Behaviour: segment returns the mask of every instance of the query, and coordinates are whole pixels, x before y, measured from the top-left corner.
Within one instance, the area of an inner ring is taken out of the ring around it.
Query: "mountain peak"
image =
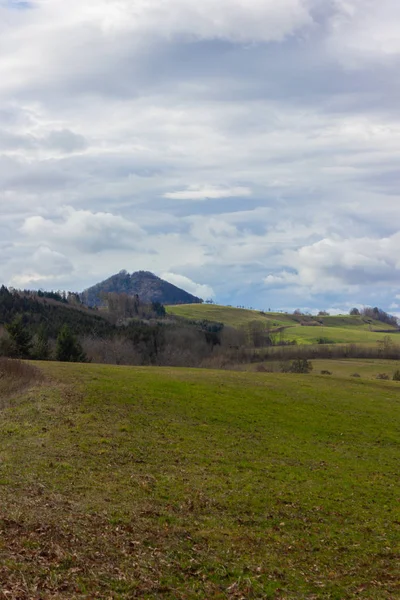
[[[138,271],[131,274],[127,270],[122,270],[117,274],[113,275],[107,279],[87,289],[81,294],[83,302],[90,306],[99,306],[102,302],[101,295],[105,293],[124,293],[130,296],[138,295],[143,303],[159,302],[163,304],[190,304],[201,303],[203,300],[168,282],[155,275],[154,273],[146,271]]]

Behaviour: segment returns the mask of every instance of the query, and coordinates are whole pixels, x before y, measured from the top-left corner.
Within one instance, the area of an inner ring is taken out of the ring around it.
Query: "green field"
[[[43,599],[105,598],[230,599],[395,599],[400,595],[399,500],[400,383],[350,379],[345,372],[335,378],[318,375],[292,375],[161,368],[137,368],[47,363],[40,365],[48,380],[10,403],[10,407],[0,412],[0,598]]]
[[[296,340],[300,344],[316,344],[322,337],[325,343],[335,343],[373,344],[383,340],[384,337],[388,336],[396,343],[400,343],[400,335],[374,332],[367,329],[363,326],[348,327],[322,326],[318,327],[312,326],[303,326],[297,325],[292,327],[288,327],[284,332],[284,339],[288,341]]]
[[[215,305],[199,304],[186,305],[168,306],[166,310],[169,314],[195,320],[205,319],[220,322],[235,328],[245,328],[255,321],[273,329],[284,327],[283,339],[287,341],[295,341],[300,344],[316,344],[321,337],[328,343],[345,343],[372,344],[381,340],[385,335],[389,335],[395,342],[400,341],[400,334],[378,333],[381,329],[394,330],[394,328],[373,320],[367,322],[362,317],[346,315],[318,317],[302,317],[281,313],[265,313],[258,311]],[[315,325],[301,325],[299,321],[307,322],[312,320]],[[322,325],[316,324],[315,319],[321,321]]]
[[[391,381],[395,371],[400,370],[400,362],[392,360],[378,359],[312,359],[311,362],[313,369],[311,375],[321,375],[321,371],[329,371],[331,375],[340,379],[353,377],[355,373],[368,380],[375,380],[378,374],[386,373]],[[260,365],[265,368],[265,372],[281,373],[281,361],[273,361],[269,361],[260,363],[240,364],[235,366],[235,370],[246,372],[261,372]]]
[[[264,323],[271,321],[271,324],[277,327],[293,323],[283,314],[276,313],[262,313],[258,311],[223,306],[204,304],[191,304],[189,305],[181,305],[167,306],[166,309],[168,314],[179,316],[189,319],[198,320],[206,319],[212,321],[223,323],[228,326],[237,327],[245,326],[252,322],[257,321]]]

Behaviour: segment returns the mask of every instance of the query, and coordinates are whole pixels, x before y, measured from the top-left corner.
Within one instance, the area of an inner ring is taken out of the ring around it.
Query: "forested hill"
[[[88,361],[102,363],[147,365],[152,364],[167,365],[171,364],[197,366],[212,355],[214,347],[221,344],[223,325],[204,321],[198,322],[166,316],[164,306],[157,302],[145,304],[138,298],[112,292],[104,295],[105,306],[100,309],[87,307],[82,304],[78,294],[8,289],[2,285],[0,289],[0,357],[27,359],[81,362]]]
[[[76,334],[99,336],[109,335],[114,328],[109,321],[85,307],[77,305],[73,306],[60,298],[56,298],[57,294],[50,293],[46,295],[35,293],[11,291],[3,286],[0,290],[0,325],[10,324],[17,316],[23,318],[23,322],[32,332],[36,332],[44,324],[49,336],[56,337],[62,326],[66,323]]]
[[[98,306],[102,304],[102,299],[105,294],[114,293],[120,294],[124,293],[130,296],[138,295],[141,301],[149,304],[155,302],[172,305],[183,304],[194,304],[203,303],[201,299],[156,276],[152,273],[144,271],[140,271],[130,274],[126,270],[121,272],[87,289],[81,294],[81,298],[84,303],[89,306]]]

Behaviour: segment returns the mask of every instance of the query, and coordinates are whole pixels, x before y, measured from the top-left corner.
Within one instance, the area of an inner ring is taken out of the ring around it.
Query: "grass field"
[[[390,334],[371,331],[361,326],[350,327],[320,326],[321,327],[296,325],[296,326],[286,328],[284,334],[284,339],[288,341],[296,340],[300,344],[316,344],[320,338],[324,339],[326,343],[335,343],[373,344],[383,340],[384,337],[388,336],[396,343],[400,343],[400,334]]]
[[[296,340],[300,344],[316,344],[321,337],[332,343],[346,343],[371,344],[381,340],[386,334],[378,332],[383,329],[392,330],[393,328],[377,321],[366,322],[362,317],[346,315],[318,317],[323,325],[301,325],[298,321],[304,319],[305,323],[309,317],[300,317],[288,314],[276,313],[264,313],[256,311],[223,306],[202,304],[167,306],[168,313],[189,319],[199,320],[204,319],[221,322],[228,326],[239,328],[245,328],[255,321],[269,326],[271,329],[285,327],[284,334],[284,339],[288,341]],[[388,334],[396,342],[400,341],[400,334]]]
[[[352,377],[356,372],[361,377],[369,380],[376,379],[377,375],[385,373],[392,379],[394,372],[400,369],[400,363],[392,360],[366,360],[348,359],[346,360],[316,360],[312,361],[314,373],[317,374],[324,370],[330,371],[332,375],[341,378],[345,378]],[[397,382],[392,385],[399,385]]]
[[[48,380],[20,398],[16,405],[0,413],[0,598],[37,599],[111,598],[224,599],[394,599],[399,597],[399,495],[400,384],[343,377],[306,376],[177,369],[136,368],[48,363],[40,365]]]
[[[321,375],[321,371],[329,371],[335,377],[340,379],[353,377],[355,373],[368,380],[376,380],[378,374],[386,373],[391,381],[395,371],[400,370],[400,362],[392,360],[378,359],[311,359],[313,369],[311,374],[314,376]],[[260,365],[263,365],[267,371],[279,373],[282,365],[280,361],[270,361],[261,363],[239,364],[234,369],[244,372],[259,372]]]
[[[166,307],[167,313],[182,317],[189,319],[198,320],[206,319],[211,321],[220,322],[233,327],[240,327],[245,326],[252,322],[257,321],[264,323],[270,320],[272,325],[277,327],[293,323],[282,314],[274,313],[267,314],[257,311],[216,305],[200,304],[191,304],[189,305],[175,305]]]

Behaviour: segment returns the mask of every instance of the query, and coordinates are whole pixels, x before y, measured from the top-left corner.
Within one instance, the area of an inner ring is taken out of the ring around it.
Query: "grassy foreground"
[[[24,395],[15,406],[0,412],[0,598],[36,599],[115,598],[222,599],[226,598],[323,599],[363,598],[370,600],[400,597],[399,500],[400,383],[386,382],[289,375],[174,369],[136,368],[47,363],[40,366],[49,380]]]

